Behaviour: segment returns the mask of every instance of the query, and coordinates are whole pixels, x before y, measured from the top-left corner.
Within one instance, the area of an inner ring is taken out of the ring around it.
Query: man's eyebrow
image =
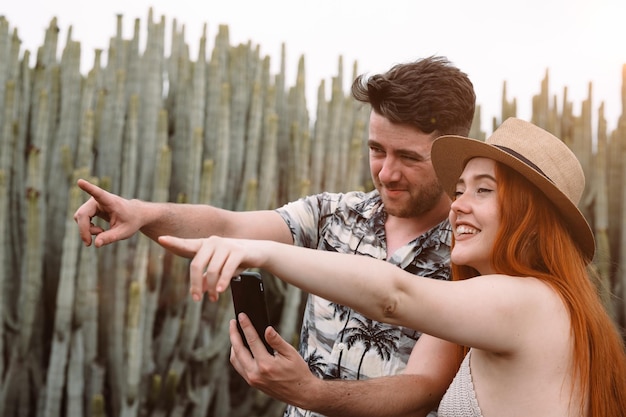
[[[410,157],[414,159],[425,161],[430,160],[431,154],[423,155],[420,153],[410,149],[392,149],[392,152],[396,155]],[[368,139],[368,146],[373,147],[377,147],[384,148],[379,142],[373,139]]]
[[[424,161],[430,160],[431,154],[424,155],[418,152],[411,150],[401,149],[396,151],[397,154],[401,156],[405,156]]]

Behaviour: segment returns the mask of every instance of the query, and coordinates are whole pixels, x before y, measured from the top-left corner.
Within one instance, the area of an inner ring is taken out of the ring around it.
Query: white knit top
[[[464,359],[452,383],[443,397],[438,410],[438,417],[483,417],[476,397],[472,380],[470,365],[470,359],[471,349]]]

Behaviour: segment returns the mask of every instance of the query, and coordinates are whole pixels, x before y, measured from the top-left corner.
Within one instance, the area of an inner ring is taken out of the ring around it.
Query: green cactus
[[[66,232],[63,239],[61,264],[59,285],[57,295],[52,344],[47,375],[44,415],[46,417],[55,417],[60,415],[64,388],[66,384],[65,372],[72,340],[72,321],[74,307],[78,257],[80,245],[80,239],[78,235],[76,225],[73,219],[73,214],[82,201],[81,191],[76,185],[70,189],[69,202],[66,207]]]
[[[106,411],[105,400],[103,396],[99,394],[92,396],[91,402],[92,416],[95,417],[107,417]]]

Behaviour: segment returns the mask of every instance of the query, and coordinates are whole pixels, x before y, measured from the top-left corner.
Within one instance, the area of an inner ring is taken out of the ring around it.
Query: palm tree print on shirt
[[[362,320],[357,317],[352,317],[350,321],[356,322],[356,326],[346,328],[346,346],[348,350],[358,343],[363,344],[364,350],[359,362],[357,373],[357,380],[360,379],[360,372],[365,356],[370,350],[375,349],[376,353],[384,360],[389,360],[392,353],[396,351],[398,347],[399,336],[396,335],[395,329],[389,328],[381,323],[365,318]]]
[[[335,303],[330,303],[330,305],[334,310],[333,318],[337,318],[341,321],[346,321],[341,331],[339,336],[340,342],[343,342],[346,330],[351,318],[352,309],[346,307],[342,305]],[[340,350],[336,369],[331,370],[332,376],[334,378],[341,378],[341,365],[343,350]]]
[[[324,373],[323,368],[324,370],[324,365],[323,356],[317,353],[317,349],[310,353],[312,354],[305,359],[311,372],[318,377],[322,378]]]

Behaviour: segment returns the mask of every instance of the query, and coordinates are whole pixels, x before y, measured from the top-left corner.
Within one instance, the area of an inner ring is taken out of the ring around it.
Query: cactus
[[[107,417],[105,403],[104,399],[102,395],[94,395],[91,400],[92,404],[91,403],[92,415],[94,417]]]
[[[85,410],[85,385],[86,379],[85,370],[84,341],[82,328],[78,328],[71,334],[71,340],[67,371],[66,398],[66,415],[71,416],[79,416],[86,415]]]
[[[58,282],[63,254],[64,246],[53,244],[57,242],[63,242],[67,228],[66,223],[66,210],[68,202],[72,167],[71,149],[75,149],[80,127],[73,116],[77,114],[80,108],[80,89],[81,85],[80,64],[80,45],[72,40],[68,34],[67,44],[63,51],[60,66],[59,92],[60,100],[58,129],[49,138],[48,162],[45,170],[46,185],[47,213],[46,229],[45,282],[46,293],[55,294],[54,290],[59,286]]]
[[[0,156],[0,288],[6,289],[10,289],[8,277],[12,276],[9,258],[10,260],[11,250],[9,228],[11,218],[10,193],[10,187],[11,158],[14,154],[15,142],[15,137],[12,124],[15,95],[15,82],[7,82],[6,87],[4,101],[6,105],[3,119],[7,121],[0,132],[0,149],[2,149]],[[0,326],[0,375],[4,375],[5,365],[5,326]],[[0,317],[8,316],[9,312],[8,306],[6,303],[7,298],[0,295]],[[0,26],[3,22],[0,18]]]
[[[261,158],[262,162],[259,175],[260,181],[258,200],[258,209],[270,209],[277,203],[278,197],[278,190],[276,186],[278,182],[279,169],[277,145],[278,137],[278,117],[272,108],[266,108],[264,127],[263,149],[261,152]],[[269,90],[268,97],[273,97],[273,89]]]
[[[3,131],[7,130],[7,126],[10,126],[13,119],[13,114],[15,103],[15,74],[12,74],[11,67],[14,63],[9,33],[9,25],[4,16],[0,16],[0,108],[5,109],[0,114],[0,126],[3,126]],[[2,135],[8,140],[8,136],[3,132]],[[10,149],[3,146],[2,149]],[[5,119],[7,123],[4,123]]]
[[[262,65],[257,65],[251,91],[250,108],[247,125],[245,144],[245,158],[242,179],[243,184],[250,184],[255,181],[257,187],[253,189],[258,191],[258,184],[259,167],[261,164],[260,157],[264,109],[263,105],[269,82],[269,66],[270,62],[269,58],[265,58]],[[249,194],[252,190],[248,187],[243,187],[237,206],[237,210],[242,210],[247,206],[246,202],[253,198]],[[254,195],[254,200],[258,201],[257,195]],[[257,208],[256,204],[252,209]]]
[[[236,204],[236,196],[241,192],[241,181],[244,163],[246,130],[247,126],[246,120],[249,109],[249,83],[248,68],[258,66],[259,57],[252,58],[249,52],[250,45],[240,45],[230,50],[229,65],[230,69],[228,79],[230,101],[229,106],[229,119],[228,144],[229,148],[228,157],[227,175],[225,186],[229,195],[225,208],[234,209]]]
[[[151,198],[154,186],[154,163],[157,150],[153,138],[156,137],[158,124],[158,115],[162,105],[163,88],[164,46],[164,17],[157,24],[152,21],[152,10],[150,10],[148,22],[148,33],[146,49],[141,62],[140,103],[140,119],[142,128],[139,132],[140,138],[138,143],[139,147],[139,153],[150,163],[140,164],[137,188],[137,197],[147,200]]]
[[[8,180],[4,169],[0,169],[0,204],[3,206],[0,206],[0,288],[5,288],[5,283],[8,277],[8,264],[7,260],[9,251],[8,244],[7,226],[9,218],[8,201]],[[4,375],[5,365],[5,326],[0,326],[0,375]],[[5,297],[3,295],[0,299],[0,317],[5,317],[6,311]]]
[[[230,87],[229,83],[223,83],[221,91],[221,96],[219,108],[219,120],[217,128],[218,133],[215,148],[215,152],[212,157],[215,162],[215,168],[212,187],[214,195],[213,204],[219,207],[228,207],[227,186],[227,182],[229,169],[230,153],[229,141],[230,137],[230,102],[231,98]]]
[[[322,181],[325,167],[324,163],[326,151],[326,137],[328,129],[329,107],[325,97],[325,81],[321,80],[317,92],[317,106],[316,121],[312,147],[311,152],[310,172],[311,184],[311,193],[318,193],[323,191],[323,186]]]
[[[150,242],[146,281],[146,298],[144,311],[145,321],[143,340],[143,375],[149,377],[156,369],[153,338],[156,316],[159,306],[159,298],[164,271],[163,260],[165,253],[164,249],[154,241]],[[159,202],[166,202],[168,198],[168,192],[171,175],[171,151],[167,144],[167,112],[163,109],[160,114],[157,144],[159,150],[153,200]]]
[[[80,204],[81,200],[81,190],[76,186],[72,186],[66,211],[66,232],[63,239],[61,264],[59,285],[57,293],[57,297],[52,344],[47,374],[44,417],[55,417],[60,415],[63,392],[66,382],[65,373],[72,341],[72,328],[73,308],[75,297],[75,293],[78,257],[80,242],[75,223],[73,219],[73,214]]]
[[[594,234],[596,238],[597,246],[597,254],[595,262],[598,272],[600,281],[599,286],[599,292],[607,311],[616,321],[615,310],[612,305],[611,295],[611,273],[610,269],[611,261],[611,257],[608,230],[608,197],[606,160],[607,160],[606,150],[607,146],[606,121],[604,117],[604,105],[601,103],[598,113],[598,119],[597,148],[593,179],[595,180],[591,188],[595,202]]]
[[[333,78],[331,99],[329,109],[329,118],[328,129],[325,134],[326,148],[325,168],[323,177],[322,188],[327,191],[336,192],[340,190],[339,166],[341,163],[342,147],[340,134],[341,130],[341,124],[343,120],[344,102],[344,95],[342,85],[342,79],[339,75]],[[339,62],[340,73],[342,66],[342,60],[340,57]]]
[[[146,294],[146,279],[149,247],[150,243],[148,237],[140,236],[138,242],[135,258],[134,270],[135,274],[130,283],[128,294],[128,303],[126,314],[124,337],[126,341],[125,351],[126,361],[126,371],[124,399],[121,404],[121,416],[138,416],[140,401],[140,387],[143,365],[143,342],[145,318],[144,313]]]
[[[507,98],[507,82],[503,81],[502,95],[501,106],[501,117],[500,121],[502,122],[510,117],[517,117],[517,103],[515,97],[510,102]],[[473,126],[480,126],[478,124],[473,123]]]
[[[22,278],[22,286],[19,293],[20,317],[20,344],[19,348],[20,358],[24,359],[30,349],[31,339],[36,326],[35,319],[40,303],[42,283],[44,250],[43,249],[44,237],[41,231],[45,221],[45,202],[43,196],[44,177],[43,177],[46,145],[44,137],[48,122],[47,114],[48,94],[44,91],[40,94],[39,111],[40,125],[36,137],[35,145],[29,149],[28,156],[27,192],[26,245],[23,261]]]

